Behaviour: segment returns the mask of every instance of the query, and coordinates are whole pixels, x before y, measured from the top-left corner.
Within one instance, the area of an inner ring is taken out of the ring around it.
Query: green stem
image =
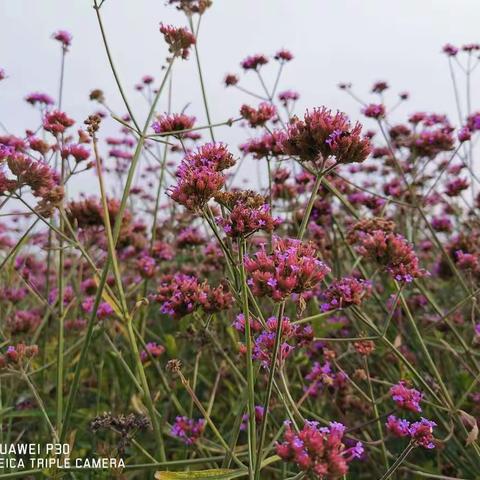
[[[245,321],[246,357],[247,370],[248,412],[248,433],[249,463],[249,477],[253,479],[253,470],[255,463],[256,439],[255,399],[255,382],[253,369],[252,346],[252,337],[250,321],[246,275],[243,261],[243,257],[246,252],[246,243],[244,239],[239,242],[239,258],[240,278],[242,305],[242,309]]]
[[[415,448],[415,444],[411,443],[410,443],[400,455],[394,463],[385,473],[381,478],[380,480],[388,480],[395,472],[401,465],[406,459],[410,452]]]

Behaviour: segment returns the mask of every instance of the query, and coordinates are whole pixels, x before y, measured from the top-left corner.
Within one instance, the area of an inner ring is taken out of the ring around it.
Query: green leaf
[[[157,471],[154,478],[157,480],[192,480],[196,479],[219,480],[228,480],[248,476],[248,469],[238,469],[234,470],[230,469],[209,469],[209,470],[182,472],[173,472]],[[262,468],[280,460],[279,455],[273,455],[262,461]]]
[[[173,358],[177,357],[177,348],[176,341],[174,336],[170,334],[165,334],[164,337],[164,345],[169,356]]]
[[[229,469],[211,469],[209,470],[182,472],[167,472],[157,471],[154,478],[157,480],[166,480],[197,479],[220,480],[228,480],[248,475],[248,471],[239,469],[235,470]]]

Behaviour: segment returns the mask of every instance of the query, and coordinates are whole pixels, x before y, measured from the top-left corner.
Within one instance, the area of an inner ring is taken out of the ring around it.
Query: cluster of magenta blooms
[[[184,320],[219,319],[237,341],[235,353],[243,365],[248,352],[245,339],[246,323],[234,282],[225,279],[229,263],[245,270],[247,289],[264,312],[281,305],[289,311],[280,317],[253,315],[248,320],[253,341],[251,356],[259,367],[259,384],[274,366],[282,372],[295,368],[301,375],[299,404],[339,403],[328,411],[359,424],[347,409],[369,412],[369,407],[353,395],[350,383],[366,374],[353,369],[348,372],[339,367],[343,342],[327,342],[361,334],[348,312],[386,296],[385,309],[400,326],[404,324],[405,307],[399,307],[390,287],[395,283],[407,296],[408,307],[422,313],[422,323],[440,332],[446,330],[438,312],[433,313],[425,296],[414,289],[417,280],[453,281],[452,263],[473,286],[480,276],[480,225],[466,226],[460,210],[470,183],[465,162],[456,162],[454,154],[480,130],[480,113],[470,113],[456,129],[445,115],[416,112],[403,124],[385,122],[389,112],[385,103],[363,103],[361,113],[386,132],[383,140],[376,130],[365,130],[359,122],[352,123],[345,114],[322,107],[308,109],[302,117],[292,115],[300,95],[292,89],[266,95],[258,105],[243,104],[238,110],[243,124],[259,133],[238,146],[242,155],[271,167],[269,185],[256,192],[231,186],[232,172],[239,159],[223,142],[203,142],[204,130],[195,130],[197,118],[184,112],[160,114],[152,124],[145,151],[153,152],[155,139],[168,138],[168,169],[175,172],[158,211],[153,209],[157,198],[152,192],[160,170],[155,162],[145,164],[131,193],[132,204],[158,216],[154,237],[146,221],[129,208],[122,219],[118,256],[124,264],[123,279],[128,288],[143,283],[154,314],[149,326],[154,328],[159,316],[174,329]],[[60,206],[75,229],[80,241],[94,250],[99,265],[107,258],[102,204],[94,195],[68,200],[53,160],[57,152],[66,163],[68,179],[94,168],[91,138],[67,113],[55,109],[55,100],[45,93],[31,93],[24,99],[42,114],[42,135],[27,129],[25,136],[0,135],[0,195],[20,198],[26,189],[38,200],[34,208],[45,219],[54,218]],[[48,277],[47,307],[55,308],[59,301],[55,275],[35,248],[48,245],[48,231],[39,231],[28,237],[31,249],[17,253],[13,267],[23,282],[0,289],[0,300],[8,312],[4,323],[12,341],[0,358],[2,369],[25,369],[39,356],[38,346],[24,344],[40,325],[46,309],[29,305],[32,289],[41,291]],[[347,475],[351,461],[369,462],[369,448],[340,422],[308,420],[298,425],[282,416],[283,432],[273,447],[278,456],[314,478],[334,480]],[[436,447],[435,421],[419,416],[424,394],[399,375],[383,392],[387,413],[379,418],[388,437],[428,450]],[[67,331],[84,331],[87,315],[92,313],[97,285],[91,266],[81,264],[80,280],[64,287],[62,302],[73,314],[64,320]],[[124,178],[134,154],[136,143],[128,114],[118,136],[106,138],[105,172],[116,178]],[[403,204],[421,203],[448,259],[436,254],[432,235],[416,236],[415,248],[402,232]],[[177,415],[170,426],[170,436],[194,449],[208,432],[206,419]],[[196,39],[188,29],[161,24],[160,28],[172,56],[187,59]],[[294,56],[283,48],[271,57],[257,53],[240,62],[244,73],[259,72],[272,61],[283,68]],[[344,249],[361,259],[344,275],[336,267],[339,254],[332,233],[339,218],[347,229]],[[158,333],[139,352],[145,368],[172,355],[172,350]],[[7,253],[15,244],[14,237],[22,232],[23,218],[18,214],[9,226],[0,222],[0,250]],[[363,361],[377,354],[373,341],[357,342],[349,353]],[[99,322],[115,322],[116,314],[109,302],[102,300],[95,311]],[[301,321],[305,311],[324,316],[321,341],[312,323]],[[149,99],[156,79],[147,74],[135,88]],[[106,118],[107,103],[102,92],[93,91],[90,98],[100,104],[99,117]],[[255,405],[255,423],[261,426],[267,409],[279,410],[275,405]],[[420,363],[407,341],[399,346],[402,355],[414,364]],[[73,37],[61,30],[53,36],[67,52]],[[227,74],[224,85],[244,91],[238,74]],[[115,222],[120,202],[113,197],[108,199],[109,218]],[[376,82],[371,91],[382,99],[389,88],[386,82]],[[432,187],[430,165],[447,173]],[[306,203],[320,175],[325,180],[315,193],[310,211]],[[303,239],[297,235],[306,211],[309,216]],[[443,51],[453,60],[460,50],[448,44]],[[461,314],[454,320],[459,328],[472,331]],[[248,413],[243,413],[240,431],[248,431]],[[68,273],[79,258],[66,258],[65,269]],[[480,49],[476,44],[461,48],[470,55]],[[404,183],[404,176],[415,180],[415,190]],[[480,404],[478,392],[470,396],[473,406]],[[274,355],[277,334],[281,331],[277,359]],[[353,95],[351,84],[340,84],[340,88]],[[480,325],[473,325],[473,333],[480,340]],[[418,171],[414,161],[424,162],[424,170]],[[0,69],[0,80],[9,77]],[[401,92],[401,103],[409,96]],[[473,206],[480,208],[478,195]],[[205,222],[212,232],[204,233]]]

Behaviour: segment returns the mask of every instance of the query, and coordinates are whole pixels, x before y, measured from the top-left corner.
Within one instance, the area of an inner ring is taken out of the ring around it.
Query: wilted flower
[[[238,84],[239,80],[238,76],[234,74],[227,74],[224,80],[225,86],[233,86],[237,84]]]
[[[20,343],[15,346],[13,345],[8,346],[6,351],[4,354],[0,354],[0,368],[10,367],[14,367],[23,366],[23,363],[34,357],[38,355],[39,350],[37,345],[32,345],[28,346],[23,343]]]

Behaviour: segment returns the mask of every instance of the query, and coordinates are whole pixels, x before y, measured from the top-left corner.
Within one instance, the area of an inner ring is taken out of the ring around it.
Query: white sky
[[[290,49],[296,58],[286,69],[279,90],[293,88],[302,94],[297,110],[301,114],[305,107],[325,105],[343,110],[355,118],[359,117],[359,107],[335,86],[340,81],[352,81],[357,92],[368,99],[367,93],[375,80],[387,80],[392,88],[387,94],[394,102],[399,91],[408,90],[412,100],[398,111],[400,115],[417,109],[450,114],[452,121],[457,122],[447,60],[439,51],[446,42],[457,44],[479,41],[480,0],[215,0],[202,21],[199,45],[213,120],[222,121],[238,114],[239,106],[246,101],[257,103],[234,90],[223,88],[222,80],[226,72],[240,72],[239,63],[245,56],[257,52],[271,54],[281,47]],[[103,89],[111,106],[122,114],[124,110],[107,62],[91,0],[0,0],[1,27],[0,32],[0,64],[10,78],[0,83],[0,119],[12,133],[23,134],[25,128],[38,126],[38,113],[22,100],[28,92],[41,91],[56,97],[58,88],[59,46],[49,37],[56,29],[67,29],[74,37],[66,67],[64,109],[80,122],[97,107],[88,101],[88,94],[93,87]],[[164,0],[106,0],[102,12],[112,53],[129,98],[137,117],[144,118],[146,102],[133,87],[145,73],[160,78],[160,66],[167,52],[158,28],[159,21],[186,26],[185,15],[166,5]],[[196,115],[201,125],[205,122],[195,66],[193,58],[175,69],[173,106],[176,111],[191,101],[188,112]],[[222,128],[217,134],[219,139],[238,145],[246,136],[242,130]],[[251,88],[254,75],[243,84]],[[474,98],[478,79],[478,75],[473,82]],[[271,83],[276,71],[269,70]],[[160,110],[167,108],[163,100]]]

